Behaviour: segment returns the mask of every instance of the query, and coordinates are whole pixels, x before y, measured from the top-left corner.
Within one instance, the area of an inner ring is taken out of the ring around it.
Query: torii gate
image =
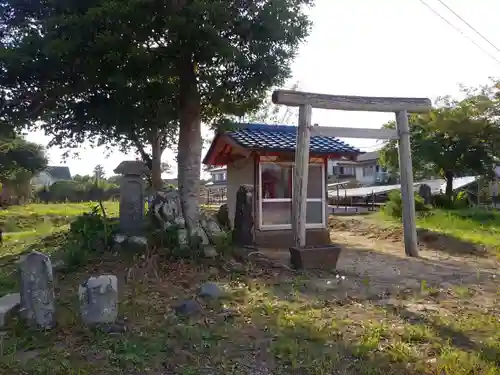
[[[276,104],[299,107],[299,121],[297,135],[297,145],[295,153],[295,166],[293,186],[292,215],[292,228],[295,238],[295,244],[299,247],[305,247],[306,231],[306,207],[310,138],[311,131],[315,134],[333,137],[398,140],[401,189],[403,204],[403,222],[405,253],[409,256],[418,256],[417,237],[416,230],[412,162],[410,146],[410,134],[408,120],[408,113],[423,113],[431,110],[431,101],[427,98],[401,98],[377,97],[340,96],[285,90],[276,90],[272,96],[272,101]],[[355,111],[394,112],[396,116],[397,129],[374,129],[335,127],[311,127],[312,108]]]

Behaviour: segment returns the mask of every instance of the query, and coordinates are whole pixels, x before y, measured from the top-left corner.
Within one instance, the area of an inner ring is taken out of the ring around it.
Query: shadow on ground
[[[417,233],[419,245],[430,250],[434,250],[446,254],[462,256],[463,255],[471,255],[481,257],[487,257],[491,255],[485,247],[469,242],[460,239],[454,236],[422,228],[418,228]],[[330,216],[329,225],[333,233],[339,232],[348,232],[353,235],[358,235],[376,241],[386,241],[396,243],[403,243],[403,232],[401,227],[392,225],[385,227],[358,219],[347,219]]]

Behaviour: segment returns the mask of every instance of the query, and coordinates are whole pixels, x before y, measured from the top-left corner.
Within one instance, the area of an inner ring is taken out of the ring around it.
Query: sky
[[[316,6],[308,12],[313,25],[309,38],[302,45],[292,66],[292,76],[289,83],[298,82],[300,91],[342,95],[426,97],[433,99],[446,95],[460,96],[459,85],[476,86],[488,83],[489,77],[500,77],[500,53],[470,29],[437,0],[316,0]],[[500,2],[489,0],[442,0],[446,4],[495,45],[500,47],[500,25],[497,18],[500,13]],[[135,151],[125,154],[112,150],[79,148],[79,158],[62,159],[63,150],[52,148],[48,152],[50,165],[69,165],[72,174],[91,174],[95,165],[100,164],[104,166],[106,175],[110,176],[122,160],[135,160]],[[321,126],[334,126],[368,128],[377,128],[393,118],[394,114],[366,112],[351,112],[313,109],[312,122]],[[372,151],[379,147],[375,140],[346,139],[345,141],[365,151]],[[463,35],[432,12],[423,2],[427,3],[498,60],[497,62]],[[173,152],[166,150],[163,160],[173,166],[171,173],[164,176],[171,178],[177,175]],[[47,144],[49,140],[41,132],[27,134],[30,141]],[[204,136],[209,139],[213,134],[207,129],[203,129]],[[296,118],[290,118],[290,125],[296,125]]]

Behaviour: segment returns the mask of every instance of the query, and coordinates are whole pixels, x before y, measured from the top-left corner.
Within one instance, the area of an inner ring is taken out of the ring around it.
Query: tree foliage
[[[2,114],[3,122],[25,125],[26,119],[43,121],[41,127],[54,138],[52,143],[71,146],[90,139],[99,144],[119,144],[126,148],[133,144],[154,171],[161,171],[161,151],[178,138],[178,167],[181,202],[189,234],[193,233],[197,215],[202,143],[201,138],[201,121],[214,124],[227,116],[241,116],[256,109],[271,87],[281,86],[290,73],[290,64],[300,43],[308,33],[310,24],[304,12],[304,7],[312,4],[312,0],[266,0],[244,1],[214,0],[126,0],[118,2],[111,0],[60,0],[36,2],[28,0],[5,0],[0,7],[0,35],[3,45],[0,55],[1,85],[16,104]],[[147,158],[144,147],[146,143],[151,145],[151,158]]]
[[[28,198],[32,192],[30,180],[36,174],[44,169],[47,164],[47,160],[44,149],[40,145],[27,141],[21,137],[5,137],[0,137],[0,189],[2,197],[2,201],[10,201],[12,197],[16,197],[20,200]]]
[[[29,179],[47,166],[47,160],[43,146],[27,141],[21,137],[16,137],[10,138],[2,137],[0,140],[0,182],[5,183],[11,182],[24,176]]]
[[[464,99],[459,101],[446,97],[439,100],[429,114],[415,115],[410,116],[411,145],[414,174],[417,179],[433,176],[440,176],[446,179],[446,193],[449,198],[452,194],[452,183],[454,178],[469,175],[491,176],[500,156],[500,129],[496,120],[492,114],[496,104],[485,96],[468,91],[468,96]],[[381,151],[380,160],[383,165],[393,169],[398,169],[398,158],[396,142],[389,142]],[[395,128],[395,123],[391,122],[384,126]]]

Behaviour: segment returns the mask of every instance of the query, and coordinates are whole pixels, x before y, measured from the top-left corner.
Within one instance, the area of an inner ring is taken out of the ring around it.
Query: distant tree
[[[53,202],[62,202],[69,201],[74,202],[83,201],[87,200],[86,195],[87,188],[85,184],[74,180],[60,180],[62,181],[57,181],[48,188],[49,193],[50,193],[48,201],[49,200]]]
[[[412,157],[414,173],[416,178],[441,175],[446,181],[446,195],[451,199],[453,192],[453,178],[472,174],[474,175],[491,176],[500,156],[500,128],[491,116],[489,104],[485,106],[483,100],[474,95],[460,101],[453,100],[448,97],[440,99],[429,114],[411,116],[410,122]],[[398,169],[398,158],[396,142],[390,142],[381,150],[380,157],[381,164],[390,168]],[[394,128],[396,124],[392,122],[384,126]]]
[[[118,185],[120,181],[121,177],[120,175],[114,175],[109,177],[108,176],[107,181],[108,183],[114,185]]]
[[[98,164],[94,167],[94,168],[93,172],[96,186],[97,185],[99,185],[102,180],[103,180],[105,175],[104,168],[102,165]]]
[[[87,175],[81,175],[77,174],[73,176],[73,180],[78,182],[87,183],[91,182],[93,180],[93,176]]]

